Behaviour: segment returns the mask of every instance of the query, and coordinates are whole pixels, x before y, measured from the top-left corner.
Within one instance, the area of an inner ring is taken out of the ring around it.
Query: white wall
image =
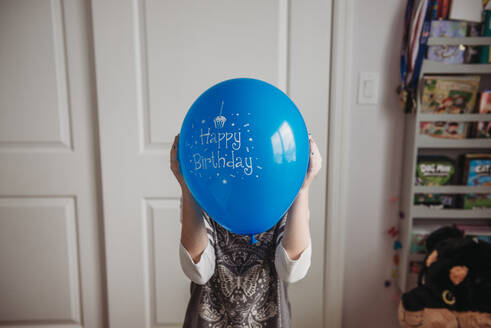
[[[394,282],[390,288],[384,288],[384,281],[392,278],[392,241],[386,232],[389,227],[398,223],[398,202],[391,203],[390,198],[399,194],[402,150],[403,122],[404,116],[399,106],[395,90],[399,82],[399,58],[404,10],[406,1],[364,0],[353,0],[353,38],[350,128],[350,160],[347,219],[346,226],[347,230],[343,311],[343,327],[398,327],[397,318],[397,302],[393,298],[395,294]],[[380,73],[380,82],[379,103],[375,105],[357,105],[358,74],[363,71]]]

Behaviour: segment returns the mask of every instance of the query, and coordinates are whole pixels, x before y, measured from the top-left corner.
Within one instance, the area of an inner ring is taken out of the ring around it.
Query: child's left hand
[[[320,170],[322,166],[322,158],[319,150],[317,145],[311,136],[309,136],[310,148],[309,164],[307,173],[302,186],[301,190],[307,190],[317,174]]]

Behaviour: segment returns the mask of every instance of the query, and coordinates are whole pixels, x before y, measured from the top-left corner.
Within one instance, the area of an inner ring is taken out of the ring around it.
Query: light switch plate
[[[360,72],[359,78],[358,89],[358,104],[378,104],[379,82],[379,72]]]

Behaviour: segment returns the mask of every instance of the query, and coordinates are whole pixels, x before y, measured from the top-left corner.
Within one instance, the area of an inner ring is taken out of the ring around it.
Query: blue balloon
[[[234,233],[248,235],[258,234],[270,229],[281,219],[295,199],[303,183],[307,171],[309,159],[309,140],[305,123],[298,109],[288,96],[274,86],[260,80],[245,78],[239,78],[221,82],[207,90],[193,103],[183,122],[180,134],[178,155],[182,174],[193,196],[206,213],[225,228]]]

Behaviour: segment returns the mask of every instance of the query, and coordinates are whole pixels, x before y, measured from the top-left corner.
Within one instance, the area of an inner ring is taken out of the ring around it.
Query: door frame
[[[352,19],[353,9],[352,0],[333,0],[332,19],[330,86],[329,107],[327,164],[326,223],[326,227],[324,283],[324,327],[335,328],[342,328],[343,304],[344,263],[346,234],[346,214],[348,183],[349,157],[349,135],[351,67]]]

